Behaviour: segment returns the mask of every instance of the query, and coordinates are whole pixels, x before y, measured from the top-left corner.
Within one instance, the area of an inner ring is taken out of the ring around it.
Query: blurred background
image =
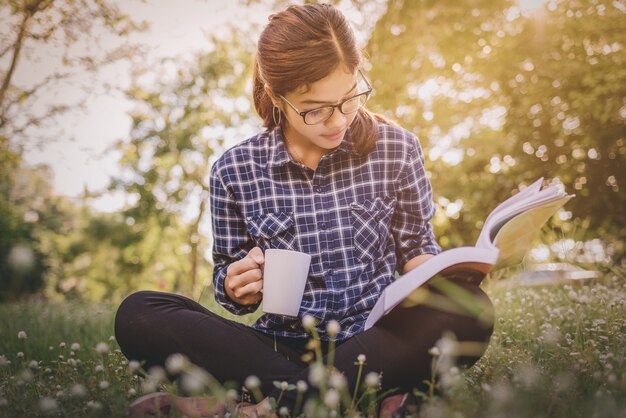
[[[257,38],[270,13],[284,9],[286,2],[273,0],[220,1],[4,0],[0,4],[0,302],[23,298],[78,299],[115,302],[136,288],[175,291],[198,299],[211,295],[211,237],[207,201],[210,165],[226,149],[262,129],[251,104],[251,62]],[[623,266],[626,231],[626,0],[354,0],[333,2],[350,18],[366,56],[365,72],[375,88],[368,108],[391,117],[421,138],[437,207],[434,227],[442,248],[473,244],[486,216],[498,203],[541,176],[578,196],[553,218],[529,256],[531,262],[559,261],[604,271]]]

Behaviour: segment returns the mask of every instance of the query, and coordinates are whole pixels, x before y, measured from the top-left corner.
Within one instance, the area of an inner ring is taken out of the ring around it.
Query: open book
[[[447,250],[429,259],[385,288],[366,321],[365,330],[371,328],[380,318],[406,299],[410,299],[414,292],[431,278],[439,274],[446,276],[462,277],[479,284],[491,269],[518,264],[524,257],[541,228],[557,210],[563,206],[573,195],[566,194],[559,185],[552,185],[542,188],[542,178],[500,204],[491,212],[485,221],[475,246],[471,247],[460,247]]]

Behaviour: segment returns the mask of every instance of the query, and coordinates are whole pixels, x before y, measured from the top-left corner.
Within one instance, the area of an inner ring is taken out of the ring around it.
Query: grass
[[[625,362],[626,304],[626,282],[624,274],[613,274],[578,285],[562,285],[551,287],[525,287],[492,282],[486,288],[496,307],[496,330],[486,354],[474,367],[466,371],[441,367],[448,359],[444,348],[433,360],[437,374],[434,384],[440,389],[438,396],[430,396],[420,415],[428,417],[626,417],[626,367]],[[122,417],[129,402],[144,392],[152,391],[164,384],[161,371],[142,376],[135,371],[137,365],[124,359],[111,335],[114,307],[76,302],[59,303],[33,301],[0,305],[0,417],[49,416],[76,417]],[[307,407],[308,415],[330,416],[328,394],[341,380],[332,374],[327,376],[325,397]],[[372,390],[364,383],[365,399],[375,399]],[[375,408],[366,408],[362,414],[373,415]],[[341,399],[340,391],[330,393]],[[344,388],[351,395],[354,388]],[[200,375],[199,382],[207,377]]]

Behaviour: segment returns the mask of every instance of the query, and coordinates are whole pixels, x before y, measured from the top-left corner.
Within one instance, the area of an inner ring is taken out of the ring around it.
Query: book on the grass
[[[419,288],[430,279],[438,275],[450,277],[454,280],[466,280],[479,284],[492,269],[514,265],[522,260],[542,227],[558,209],[562,207],[573,195],[566,194],[560,185],[550,185],[542,188],[543,179],[541,178],[497,206],[489,215],[485,221],[475,245],[466,247],[459,247],[447,250],[427,260],[386,287],[366,320],[365,329],[369,329],[382,317],[404,301],[409,301]]]

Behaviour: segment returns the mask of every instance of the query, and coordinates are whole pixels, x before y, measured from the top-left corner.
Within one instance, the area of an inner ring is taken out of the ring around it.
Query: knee
[[[139,291],[129,295],[122,301],[117,310],[116,315],[116,323],[118,319],[129,319],[129,317],[135,316],[139,312],[140,312],[146,307],[148,298],[156,293],[151,291]]]
[[[133,330],[145,315],[146,311],[149,307],[149,298],[158,293],[151,291],[139,291],[129,295],[122,301],[117,310],[115,317],[114,324],[115,334],[117,341],[124,340],[124,335],[125,335]]]

